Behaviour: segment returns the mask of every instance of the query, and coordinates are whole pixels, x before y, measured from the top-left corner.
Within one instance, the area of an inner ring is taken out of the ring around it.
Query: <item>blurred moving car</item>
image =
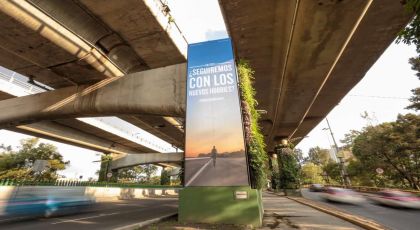
[[[333,187],[329,187],[327,188],[326,188],[324,193],[321,196],[325,199],[329,201],[342,203],[353,204],[357,204],[363,202],[365,199],[359,194],[350,189],[339,188]]]
[[[420,209],[420,197],[408,192],[405,192],[397,190],[384,190],[375,195],[376,196],[372,196],[369,198],[375,202],[375,203],[398,208],[405,208]]]
[[[313,192],[320,192],[324,191],[324,186],[321,184],[311,184],[309,188],[310,191]]]
[[[48,217],[58,215],[65,215],[89,211],[96,202],[93,197],[85,195],[68,194],[58,195],[41,195],[28,192],[22,196],[12,197],[7,200],[2,200],[0,203],[0,218],[29,218]]]

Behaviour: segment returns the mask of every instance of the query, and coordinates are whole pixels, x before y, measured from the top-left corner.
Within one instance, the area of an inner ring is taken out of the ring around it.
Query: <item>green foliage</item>
[[[311,162],[304,164],[301,169],[301,177],[302,183],[307,184],[318,183],[322,183],[323,181],[322,173],[323,171],[321,167]]]
[[[360,168],[367,170],[372,174],[376,168],[380,167],[385,171],[383,175],[383,180],[391,181],[393,185],[397,186],[410,187],[416,189],[420,189],[420,115],[411,114],[399,115],[395,122],[383,123],[376,126],[368,126],[363,129],[359,136],[354,140],[353,153],[361,163]]]
[[[118,170],[118,173],[115,173],[111,179],[110,177],[110,181],[127,182],[135,183],[156,184],[161,184],[161,179],[159,176],[155,176],[156,173],[158,169],[158,167],[152,164],[148,164],[146,165],[139,165],[125,168],[121,169]],[[106,159],[105,159],[104,163],[109,162],[106,160],[112,160],[112,158],[108,158]],[[168,176],[169,176],[169,172],[166,172]],[[164,170],[162,170],[162,173],[164,173]],[[118,176],[118,181],[117,179]]]
[[[414,96],[411,96],[409,100],[411,103],[410,105],[405,108],[408,109],[412,109],[416,111],[419,111],[420,109],[420,87],[416,88],[411,90]]]
[[[62,155],[58,152],[56,147],[50,144],[40,143],[38,138],[21,139],[21,145],[17,151],[13,151],[11,147],[1,147],[4,151],[0,156],[0,179],[17,179],[21,180],[25,179],[32,180],[36,179],[39,180],[53,180],[57,178],[57,171],[65,169],[69,162],[64,162]],[[41,172],[33,172],[31,169],[36,160],[47,160],[49,164],[48,168]]]
[[[158,167],[152,164],[148,164],[146,165],[142,165],[144,174],[146,175],[146,181],[151,181],[152,176],[155,175],[158,169]],[[160,182],[160,179],[159,180]]]
[[[141,166],[135,166],[131,167],[125,168],[118,170],[118,181],[134,181],[138,182],[142,178],[142,174],[144,173],[143,167]]]
[[[253,187],[259,189],[263,188],[265,186],[267,179],[267,169],[266,165],[268,160],[267,154],[265,150],[265,146],[264,137],[260,129],[258,122],[260,117],[256,107],[258,103],[255,98],[256,93],[252,85],[253,77],[254,72],[246,61],[241,60],[238,64],[238,69],[241,97],[243,106],[242,110],[247,112],[244,116],[245,130],[247,142],[247,148],[250,170],[251,182]],[[248,124],[245,120],[250,122]]]
[[[349,162],[347,166],[347,170],[348,174],[351,179],[352,183],[352,185],[356,186],[385,187],[393,187],[394,185],[393,183],[389,183],[389,179],[382,175],[377,174],[376,171],[375,165],[370,165],[374,167],[372,167],[366,168],[367,164],[361,162],[357,159],[354,159]],[[386,166],[387,165],[383,165],[381,168]],[[378,164],[376,167],[378,168],[379,166]]]
[[[161,173],[160,184],[161,185],[170,185],[170,173],[166,170],[163,169]]]
[[[344,144],[343,149],[347,150],[351,150],[351,148],[353,145],[354,140],[360,133],[359,131],[355,130],[350,130],[349,133],[347,133],[345,134],[343,139],[339,141],[343,144]]]
[[[417,48],[417,52],[420,52],[420,20],[419,16],[420,10],[420,0],[404,0],[406,7],[407,11],[410,12],[415,13],[415,16],[408,26],[399,32],[396,42],[398,43],[401,42],[408,44],[414,44]]]
[[[416,50],[419,55],[420,51],[420,0],[405,0],[402,2],[406,4],[406,8],[409,12],[416,13],[413,19],[406,28],[399,32],[398,36],[396,41],[397,43],[402,42],[409,45],[413,43],[416,47]],[[413,96],[409,99],[411,103],[406,109],[412,109],[416,111],[420,110],[420,87],[412,90]],[[409,59],[409,63],[412,65],[412,69],[416,71],[416,74],[420,81],[420,56],[416,56],[418,57],[413,57]]]
[[[298,148],[294,148],[293,151],[299,165],[302,165],[306,160],[307,159],[303,156],[303,152],[302,150]]]
[[[328,164],[330,160],[330,157],[329,150],[325,149],[321,149],[321,148],[317,146],[317,147],[310,148],[308,154],[308,161],[314,163],[314,164],[324,166]]]
[[[288,146],[278,145],[275,150],[277,154],[278,164],[279,166],[278,187],[282,189],[292,189],[300,187],[299,176],[299,167],[296,156],[294,154],[293,150]]]
[[[328,177],[330,181],[329,182],[333,184],[337,183],[342,184],[341,171],[341,165],[335,162],[331,161],[322,167],[322,168]]]
[[[108,181],[107,174],[109,171],[109,167],[110,163],[112,160],[112,156],[109,154],[105,155],[102,155],[101,158],[101,163],[99,173],[98,182]]]

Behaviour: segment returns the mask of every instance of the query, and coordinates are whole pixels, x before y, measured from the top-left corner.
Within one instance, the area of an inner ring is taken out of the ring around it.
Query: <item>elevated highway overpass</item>
[[[163,67],[170,68],[186,62],[186,51],[187,43],[169,12],[169,8],[159,0],[127,1],[105,0],[98,4],[91,0],[69,1],[38,0],[16,1],[0,1],[0,27],[3,32],[0,38],[0,65],[29,77],[54,89],[53,91],[25,97],[0,101],[0,108],[9,108],[9,113],[0,115],[0,123],[4,127],[43,136],[40,132],[12,128],[13,125],[42,125],[38,122],[52,122],[57,126],[71,128],[87,134],[107,139],[118,138],[118,144],[131,147],[123,138],[111,137],[72,118],[82,116],[115,115],[182,149],[184,138],[182,126],[184,115],[179,99],[185,97],[185,91],[171,91],[153,88],[160,97],[171,95],[166,102],[178,106],[178,113],[167,113],[167,104],[154,104],[158,109],[151,112],[140,106],[128,111],[117,111],[123,100],[115,100],[107,112],[95,109],[92,113],[75,109],[71,113],[58,109],[53,111],[60,116],[43,115],[38,112],[60,101],[56,96],[67,90],[67,96],[77,95],[89,86],[100,85],[98,92],[121,82],[128,82],[126,76],[145,75]],[[247,59],[255,72],[255,83],[259,108],[268,112],[262,116],[261,123],[269,152],[281,139],[303,137],[322,120],[345,95],[363,76],[395,38],[396,34],[406,25],[412,16],[405,12],[398,0],[341,0],[295,1],[219,0],[228,32],[232,39],[237,59]],[[35,104],[39,109],[28,112],[25,117],[13,110],[13,104]],[[83,103],[94,108],[98,97],[91,93]],[[121,84],[120,91],[129,95],[140,96],[142,92],[126,89],[127,85]],[[172,80],[167,84],[178,87],[185,79],[164,75]],[[162,76],[151,74],[146,80],[159,82]],[[151,152],[138,146],[137,153]],[[137,90],[146,90],[140,86]]]
[[[262,118],[261,125],[265,134],[268,150],[272,150],[276,143],[283,138],[301,138],[307,135],[364,76],[369,69],[393,41],[398,33],[409,21],[412,16],[404,8],[400,1],[386,0],[325,0],[309,1],[305,0],[285,1],[270,0],[266,1],[250,0],[219,0],[229,34],[232,38],[237,59],[247,59],[255,71],[255,84],[259,109],[268,111]]]
[[[26,75],[32,80],[45,84],[54,89],[71,86],[76,87],[82,84],[91,84],[106,79],[117,78],[131,72],[164,66],[175,63],[185,62],[186,42],[176,25],[169,20],[170,16],[159,1],[147,1],[139,3],[135,1],[126,1],[118,3],[114,1],[105,1],[99,6],[92,1],[77,2],[69,1],[60,2],[54,1],[8,1],[1,4],[2,29],[6,32],[2,35],[1,56],[1,65],[7,68]],[[56,140],[105,152],[122,153],[148,153],[156,151],[112,133],[104,131],[96,127],[68,117],[9,128],[24,133]],[[169,117],[143,116],[130,114],[121,118],[164,140],[177,147],[182,147],[183,139],[182,120]],[[12,96],[2,93],[2,100]],[[93,8],[92,12],[89,7]]]

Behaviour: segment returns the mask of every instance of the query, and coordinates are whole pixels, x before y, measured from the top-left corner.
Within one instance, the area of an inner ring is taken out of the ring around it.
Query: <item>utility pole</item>
[[[341,166],[341,174],[343,181],[343,183],[347,186],[351,186],[351,182],[350,179],[347,174],[345,165],[344,164],[344,158],[342,157],[338,158],[337,155],[339,151],[339,149],[335,139],[334,135],[332,131],[332,129],[328,120],[327,117],[325,119],[327,123],[328,127],[328,129],[330,132],[334,145],[335,149],[335,153],[334,154],[336,158],[337,159],[341,160],[339,161]]]

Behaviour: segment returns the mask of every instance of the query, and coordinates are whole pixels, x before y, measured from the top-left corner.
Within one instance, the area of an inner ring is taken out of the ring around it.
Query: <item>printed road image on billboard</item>
[[[249,185],[241,117],[235,66],[230,39],[222,39],[202,43],[190,44],[188,50],[187,97],[185,164],[185,186],[228,186]]]

